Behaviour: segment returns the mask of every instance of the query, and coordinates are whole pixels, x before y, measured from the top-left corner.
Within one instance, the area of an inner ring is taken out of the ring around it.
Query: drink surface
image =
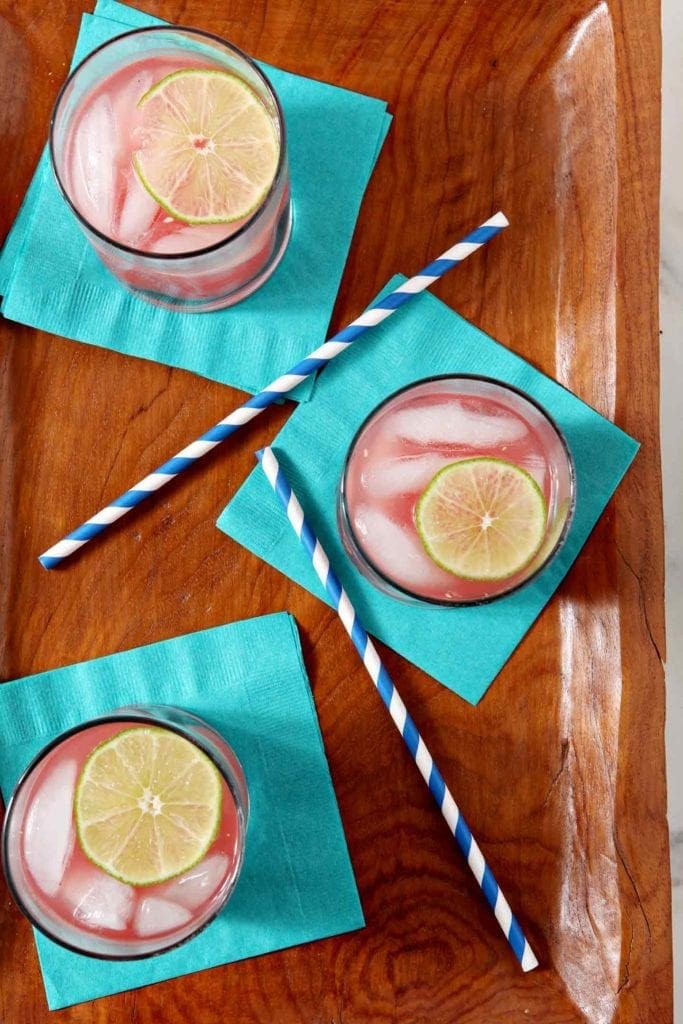
[[[187,224],[170,216],[145,189],[134,170],[132,158],[139,145],[142,116],[137,104],[150,88],[172,73],[186,69],[223,70],[219,64],[176,52],[171,56],[151,55],[123,66],[100,82],[84,97],[75,113],[66,143],[66,159],[67,189],[78,210],[91,225],[115,241],[147,253],[172,254],[196,251],[216,244],[234,235],[249,217],[226,224]]]
[[[548,421],[534,408],[528,417],[529,404],[507,399],[505,390],[494,386],[480,390],[466,382],[461,392],[453,391],[454,386],[438,380],[406,390],[384,405],[362,430],[349,457],[344,482],[344,492],[347,515],[356,545],[374,568],[405,592],[434,601],[453,602],[479,600],[509,589],[526,576],[524,570],[517,577],[499,582],[481,582],[462,579],[438,566],[427,554],[414,523],[417,501],[437,473],[450,463],[476,457],[504,460],[528,471],[543,493],[548,510],[548,523],[552,522],[558,505],[557,469],[558,438]]]
[[[139,887],[124,884],[91,863],[81,849],[76,832],[73,809],[76,784],[83,765],[96,746],[131,728],[144,728],[139,723],[119,721],[92,726],[66,739],[44,757],[27,783],[30,789],[20,830],[20,857],[33,899],[47,911],[48,915],[84,933],[94,932],[120,944],[187,932],[189,926],[209,917],[233,875],[239,854],[240,824],[235,799],[223,778],[222,783],[222,811],[218,833],[205,857],[186,873],[161,884]]]

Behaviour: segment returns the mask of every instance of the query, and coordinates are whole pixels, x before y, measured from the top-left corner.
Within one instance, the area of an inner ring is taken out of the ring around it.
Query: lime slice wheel
[[[150,88],[138,102],[141,125],[136,131],[141,142],[131,158],[134,168],[142,185],[172,217],[189,224],[227,223],[245,218],[259,206],[272,184],[277,169],[280,144],[272,119],[262,102],[246,83],[231,73],[215,70],[188,68],[170,74]]]
[[[86,761],[78,779],[74,803],[75,822],[79,843],[86,857],[108,874],[126,883],[137,886],[154,885],[187,871],[204,857],[218,833],[222,808],[222,779],[210,758],[188,740],[167,729],[143,726],[125,729],[93,750]]]
[[[493,458],[479,457],[451,463],[437,473],[418,500],[415,516],[418,533],[430,558],[445,570],[461,578],[474,581],[498,581],[514,576],[528,564],[539,549],[544,538],[547,510],[543,493],[534,479],[527,471],[509,462]]]

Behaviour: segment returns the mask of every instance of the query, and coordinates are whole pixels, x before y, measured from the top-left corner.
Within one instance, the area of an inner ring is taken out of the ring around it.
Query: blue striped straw
[[[328,557],[305,518],[302,508],[271,448],[267,447],[256,454],[268,480],[287,513],[289,521],[311,560],[315,570],[385,705],[443,816],[523,970],[527,972],[538,966],[538,961],[440,772],[380,658],[374,644],[359,620],[349,598],[330,565]]]
[[[230,414],[201,436],[39,556],[39,560],[46,569],[52,569],[172,480],[224,441],[242,426],[250,421],[347,348],[364,332],[382,322],[415,295],[423,291],[449,270],[461,262],[501,231],[509,222],[502,212],[498,212],[410,279],[366,309],[358,318]]]

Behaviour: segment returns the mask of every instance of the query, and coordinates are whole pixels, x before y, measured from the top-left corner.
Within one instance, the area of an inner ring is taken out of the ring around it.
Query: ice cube
[[[154,240],[150,245],[150,251],[169,254],[176,253],[188,252],[214,245],[234,233],[234,225],[226,224],[213,224],[211,225],[188,225],[164,234]]]
[[[118,222],[117,237],[125,244],[135,247],[143,241],[160,209],[158,204],[139,182],[133,170],[126,177],[126,184],[123,202]]]
[[[118,144],[113,110],[110,98],[105,94],[97,96],[87,108],[76,127],[72,182],[75,203],[80,212],[93,226],[106,233],[110,233],[112,228],[115,194],[115,175]]]
[[[195,868],[167,884],[164,888],[162,895],[167,898],[191,910],[196,909],[206,902],[220,886],[227,873],[228,867],[228,858],[222,854],[214,854],[203,861]]]
[[[413,492],[421,492],[441,468],[448,463],[449,459],[443,456],[428,454],[424,455],[397,457],[383,461],[373,460],[362,472],[362,485],[375,499]]]
[[[356,532],[364,541],[363,548],[373,562],[383,573],[403,587],[421,593],[426,591],[445,590],[453,586],[453,576],[438,567],[429,557],[416,533],[401,526],[373,506],[362,505],[355,511],[353,521]]]
[[[187,909],[167,900],[156,897],[148,897],[143,899],[138,909],[134,923],[134,929],[138,935],[145,937],[159,934],[177,929],[191,920],[192,915]]]
[[[51,896],[58,891],[74,843],[75,833],[72,817],[72,809],[77,773],[77,761],[65,760],[58,764],[49,773],[33,799],[24,826],[23,847],[27,866],[36,883],[45,894]]]
[[[71,907],[74,918],[81,924],[93,929],[109,929],[117,931],[125,929],[131,917],[135,892],[134,888],[119,881],[94,867],[84,867],[68,872],[63,887],[63,897]]]
[[[504,413],[488,414],[474,410],[454,400],[442,403],[434,403],[408,407],[398,410],[392,418],[391,427],[396,434],[413,443],[425,445],[456,445],[470,447],[491,447],[520,440],[528,432],[525,424],[518,418]]]
[[[116,121],[122,130],[122,137],[130,138],[132,133],[139,121],[139,111],[137,105],[142,96],[151,88],[155,77],[152,72],[141,69],[121,87],[116,88],[112,95],[113,108]]]

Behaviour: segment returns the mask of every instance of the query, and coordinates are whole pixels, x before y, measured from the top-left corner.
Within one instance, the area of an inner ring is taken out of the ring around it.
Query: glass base
[[[235,289],[215,297],[198,299],[176,298],[152,291],[136,288],[118,278],[120,284],[137,297],[153,305],[178,312],[191,313],[202,313],[215,311],[235,305],[245,299],[263,285],[275,271],[285,253],[291,234],[293,220],[291,199],[281,214],[275,234],[274,244],[270,257],[253,277]]]

